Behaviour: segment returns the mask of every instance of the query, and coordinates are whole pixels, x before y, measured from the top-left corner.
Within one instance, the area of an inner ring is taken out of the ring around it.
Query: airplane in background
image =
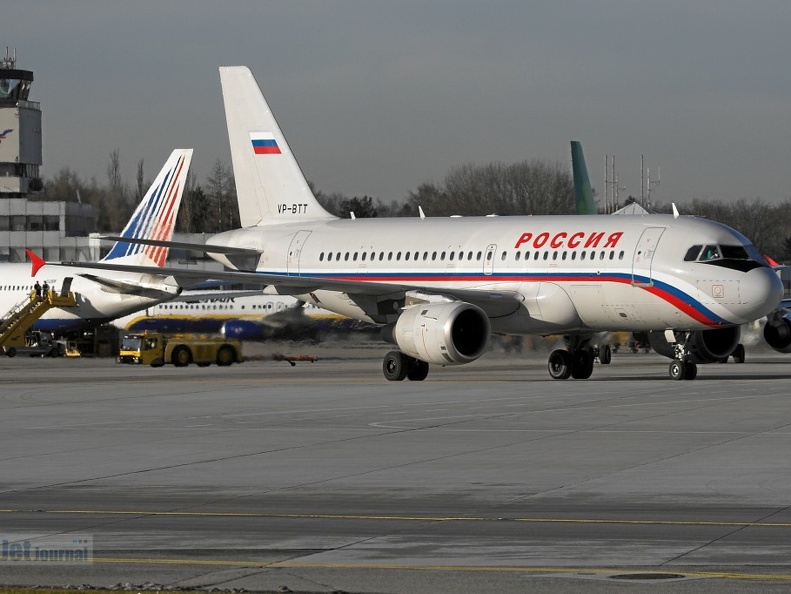
[[[383,372],[387,380],[425,380],[431,363],[446,366],[472,363],[486,352],[492,333],[566,336],[568,348],[553,350],[548,359],[549,374],[554,379],[589,378],[594,367],[590,338],[602,331],[660,331],[673,347],[670,377],[678,380],[695,378],[698,364],[720,360],[737,348],[740,324],[760,318],[775,308],[782,295],[781,281],[747,238],[725,225],[693,217],[656,215],[649,218],[590,215],[487,217],[339,219],[324,210],[313,195],[251,72],[245,67],[221,67],[220,72],[242,228],[219,233],[202,246],[205,252],[229,269],[201,277],[260,283],[268,293],[290,295],[349,317],[383,326],[383,336],[398,347],[383,358]],[[709,246],[716,246],[722,258],[708,259]],[[96,263],[93,268],[117,268],[107,263]],[[167,242],[135,241],[162,246]],[[184,273],[195,278],[201,276],[197,271]]]
[[[170,300],[181,292],[181,288],[159,272],[164,267],[169,247],[151,246],[125,241],[132,239],[171,240],[193,152],[192,148],[173,151],[112,248],[100,262],[119,266],[118,270],[97,274],[95,270],[77,266],[77,270],[47,266],[38,279],[59,291],[65,289],[74,292],[77,306],[72,308],[52,308],[33,325],[33,329],[60,334],[90,326],[95,326],[163,301]],[[33,265],[18,263],[0,264],[0,317],[21,301],[27,299],[34,287],[34,278],[45,262],[29,250]],[[151,267],[151,272],[136,272],[123,268],[132,265]]]
[[[112,321],[113,325],[122,330],[138,332],[146,331],[169,333],[216,333],[228,338],[247,340],[285,339],[296,340],[315,337],[321,332],[338,330],[367,329],[362,323],[286,295],[265,295],[260,292],[245,292],[216,290],[208,291],[191,291],[187,290],[171,301],[156,304]]]
[[[578,141],[571,141],[572,171],[575,196],[576,214],[581,215],[594,215],[598,213],[588,172],[581,143]]]

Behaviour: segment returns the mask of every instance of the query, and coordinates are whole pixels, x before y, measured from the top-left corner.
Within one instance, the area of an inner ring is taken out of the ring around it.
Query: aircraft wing
[[[110,241],[120,241],[126,243],[149,245],[194,251],[198,252],[248,256],[260,256],[262,252],[254,249],[225,246],[217,246],[209,244],[202,244],[141,238],[128,238],[117,236],[103,235],[98,239]]]
[[[106,262],[87,262],[63,261],[61,262],[47,262],[46,265],[84,268],[88,269],[121,271],[157,275],[161,277],[173,277],[179,286],[192,286],[210,279],[223,280],[268,286],[278,286],[281,294],[304,293],[319,289],[325,289],[358,294],[373,295],[387,294],[408,290],[414,287],[395,284],[363,283],[355,281],[351,276],[340,279],[317,276],[305,277],[236,270],[211,271],[190,269],[113,264]]]
[[[164,277],[173,277],[179,286],[193,286],[210,279],[255,284],[262,286],[277,286],[280,294],[300,294],[322,289],[338,291],[352,294],[374,296],[401,293],[411,290],[417,290],[423,293],[433,293],[474,304],[484,310],[489,317],[501,317],[515,312],[523,298],[520,293],[513,291],[455,289],[445,288],[433,290],[429,288],[393,283],[373,283],[356,281],[353,274],[342,278],[317,276],[309,277],[293,276],[247,271],[224,270],[220,271],[211,271],[174,268],[163,268],[129,265],[116,265],[106,262],[93,263],[65,261],[46,263],[49,265],[123,271],[158,275]]]
[[[516,312],[519,308],[522,301],[524,301],[524,296],[517,292],[513,291],[497,291],[453,289],[448,291],[436,291],[437,294],[444,294],[452,297],[458,300],[470,303],[479,307],[486,313],[489,318],[503,317]],[[424,289],[420,291],[426,293],[431,293],[432,291]]]

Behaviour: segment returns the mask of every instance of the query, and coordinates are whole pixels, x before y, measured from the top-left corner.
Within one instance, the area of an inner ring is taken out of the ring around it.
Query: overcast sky
[[[791,153],[791,2],[672,0],[648,3],[625,0],[350,1],[84,0],[11,0],[0,9],[0,45],[17,49],[17,67],[35,72],[30,100],[42,102],[45,179],[65,167],[104,184],[110,152],[119,148],[123,176],[133,185],[138,161],[144,159],[146,178],[154,177],[173,147],[194,147],[193,168],[202,182],[217,159],[231,165],[218,74],[219,65],[250,66],[307,177],[319,190],[391,200],[404,198],[422,182],[441,181],[454,165],[539,159],[570,164],[569,140],[582,140],[594,188],[603,196],[604,154],[615,154],[622,195],[640,195],[640,154],[654,177],[661,166],[661,181],[652,198],[683,203],[693,198],[788,200]]]

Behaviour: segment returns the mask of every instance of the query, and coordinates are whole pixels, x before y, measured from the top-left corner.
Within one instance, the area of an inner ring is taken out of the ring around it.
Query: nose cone
[[[783,286],[776,272],[768,267],[760,267],[747,272],[740,282],[741,307],[739,312],[745,322],[753,321],[765,316],[777,308],[783,296]]]

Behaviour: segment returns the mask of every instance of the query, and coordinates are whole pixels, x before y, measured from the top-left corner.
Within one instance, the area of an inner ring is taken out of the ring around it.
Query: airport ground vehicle
[[[12,357],[19,355],[28,355],[32,357],[38,356],[43,357],[57,357],[64,356],[66,352],[66,346],[65,341],[55,339],[51,332],[40,331],[29,331],[26,336],[24,345],[16,346],[11,346],[6,349],[6,355]]]
[[[200,366],[205,366],[215,363],[220,366],[227,366],[242,361],[242,349],[240,341],[211,336],[189,335],[170,335],[144,332],[123,335],[118,359],[118,363],[145,364],[157,367],[169,364],[184,366],[194,363]]]

